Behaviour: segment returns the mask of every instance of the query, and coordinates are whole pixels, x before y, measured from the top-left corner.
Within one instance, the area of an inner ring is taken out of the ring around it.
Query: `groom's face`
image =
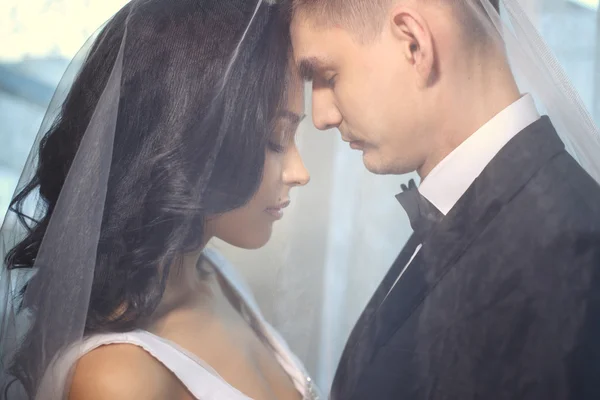
[[[391,35],[384,32],[374,40],[363,43],[354,35],[342,27],[324,26],[314,22],[309,15],[298,12],[292,21],[291,32],[295,60],[304,78],[312,82],[312,115],[315,126],[321,130],[338,128],[344,141],[349,142],[351,148],[362,151],[364,164],[372,172],[382,174],[400,174],[418,169],[425,153],[428,124],[427,105],[417,78],[414,65],[407,59],[408,43],[400,42]]]

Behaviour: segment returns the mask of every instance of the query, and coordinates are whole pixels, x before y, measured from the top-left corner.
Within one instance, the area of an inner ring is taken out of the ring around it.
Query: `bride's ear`
[[[405,59],[414,69],[420,87],[424,87],[429,86],[434,79],[435,75],[436,56],[433,41],[432,33],[426,19],[415,8],[403,5],[393,8],[389,16],[388,21],[392,36],[396,40]]]

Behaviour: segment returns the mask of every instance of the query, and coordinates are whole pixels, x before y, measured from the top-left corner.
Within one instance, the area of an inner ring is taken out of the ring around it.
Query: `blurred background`
[[[218,241],[209,244],[221,251],[248,279],[266,316],[280,331],[303,361],[324,391],[328,390],[346,339],[360,312],[411,233],[406,216],[394,197],[409,176],[374,176],[364,169],[359,153],[351,151],[335,132],[317,132],[308,118],[301,126],[298,139],[305,162],[313,179],[307,187],[292,194],[292,205],[283,220],[277,225],[272,240],[265,248],[256,251],[238,250]],[[1,0],[0,5],[0,221],[4,215],[39,126],[56,87],[71,58],[96,29],[127,2],[122,0]],[[522,4],[572,81],[596,122],[600,123],[600,41],[598,0],[521,0]]]

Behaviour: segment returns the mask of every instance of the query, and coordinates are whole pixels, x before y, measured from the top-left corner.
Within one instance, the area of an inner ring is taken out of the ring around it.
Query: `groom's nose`
[[[338,127],[342,121],[342,116],[335,103],[332,91],[330,90],[318,88],[319,89],[313,87],[312,94],[312,104],[313,122],[316,128],[320,130],[326,130]]]

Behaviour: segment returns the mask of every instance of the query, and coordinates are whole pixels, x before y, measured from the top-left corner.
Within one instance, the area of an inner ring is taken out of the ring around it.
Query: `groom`
[[[466,9],[473,0],[294,0],[291,28],[294,56],[304,77],[313,83],[313,120],[319,129],[339,128],[343,140],[362,152],[364,164],[374,174],[402,174],[417,170],[422,182],[418,189],[412,184],[396,197],[409,215],[414,232],[358,320],[345,348],[332,386],[332,400],[410,400],[414,399],[485,400],[588,400],[600,400],[600,187],[565,150],[548,117],[539,115],[531,96],[520,94],[500,44],[488,39]]]

